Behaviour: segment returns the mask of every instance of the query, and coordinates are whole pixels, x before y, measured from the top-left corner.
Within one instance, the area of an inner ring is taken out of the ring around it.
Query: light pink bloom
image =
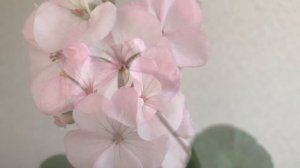
[[[46,53],[40,49],[34,48],[30,48],[31,62],[31,84],[33,97],[39,109],[44,113],[50,115],[60,115],[61,113],[71,111],[73,108],[72,97],[72,93],[80,91],[80,87],[79,87],[73,82],[67,78],[63,77],[62,68],[65,64],[61,61],[52,62],[50,58],[51,54]]]
[[[108,65],[106,66],[111,68],[115,78],[119,72],[123,77],[126,83],[130,78],[134,72],[138,72],[152,74],[156,73],[158,69],[155,59],[151,57],[154,53],[151,49],[157,44],[158,44],[162,37],[160,25],[157,19],[144,10],[139,8],[130,6],[119,8],[117,12],[117,17],[115,25],[108,37],[100,43],[92,48],[93,57],[94,56]]]
[[[167,143],[168,139],[165,137],[161,137],[151,141],[146,141],[140,138],[137,133],[136,127],[130,127],[110,118],[106,114],[111,112],[109,111],[103,111],[102,105],[107,103],[105,98],[96,94],[92,94],[81,101],[77,106],[74,113],[74,118],[80,129],[69,132],[65,138],[65,143],[66,153],[69,160],[75,168],[152,168],[160,167],[162,162],[163,161],[168,147]],[[129,107],[134,107],[134,104],[128,104],[126,109],[130,111]],[[130,103],[130,100],[122,100]],[[126,98],[126,93],[122,95]]]
[[[89,49],[83,44],[80,45],[72,46],[57,53],[51,54],[45,53],[45,52],[35,48],[31,48],[31,81],[33,97],[37,105],[41,111],[48,115],[58,116],[65,112],[72,111],[76,102],[82,98],[92,93],[98,92],[103,94],[108,86],[106,81],[111,79],[102,78],[101,74],[106,72],[102,70],[102,64],[89,56]]]
[[[116,12],[116,7],[109,2],[104,3],[97,6],[93,4],[91,0],[49,0],[51,1],[44,2],[37,10],[35,15],[33,27],[33,31],[34,37],[38,45],[44,50],[48,52],[56,52],[69,46],[78,43],[84,42],[89,44],[93,44],[97,41],[102,39],[109,33],[115,22]]]
[[[33,30],[33,23],[35,18],[36,12],[33,12],[24,25],[23,32],[25,38],[29,45],[29,48],[31,60],[31,79],[32,93],[35,101],[39,109],[47,115],[53,115],[60,118],[62,113],[72,111],[76,102],[88,94],[96,92],[104,92],[107,86],[105,81],[110,80],[98,74],[101,73],[109,74],[101,68],[108,69],[94,58],[89,57],[89,50],[86,45],[82,43],[71,46],[57,52],[48,52],[40,48],[34,37]]]
[[[201,30],[202,15],[201,10],[197,1],[195,0],[147,0],[150,12],[156,16],[160,20],[164,37],[168,39],[173,54],[177,62],[178,66],[183,67],[188,67],[199,66],[205,64],[207,59],[208,51],[208,42],[206,37]]]
[[[140,111],[137,114],[137,125],[148,121],[153,117],[154,117],[158,109],[160,108],[163,101],[167,101],[167,97],[164,100],[162,87],[160,82],[154,77],[150,75],[141,75],[141,81],[135,82],[134,83],[134,87],[136,90],[139,96],[139,103],[141,107]]]
[[[139,100],[140,108],[138,113],[137,114],[137,125],[144,124],[142,123],[147,122],[153,118],[156,114],[158,110],[160,110],[161,106],[167,103],[174,97],[175,93],[171,94],[167,93],[169,92],[168,88],[164,88],[161,82],[152,75],[142,74],[140,74],[139,80],[134,80],[134,87],[137,92],[139,96]]]

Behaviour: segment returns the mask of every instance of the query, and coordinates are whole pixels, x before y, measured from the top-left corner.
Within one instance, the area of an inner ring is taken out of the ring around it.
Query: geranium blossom
[[[51,0],[41,4],[37,10],[35,15],[33,27],[33,31],[34,37],[38,45],[44,50],[48,52],[56,52],[67,47],[76,43],[84,42],[90,44],[102,39],[109,33],[115,22],[116,12],[116,7],[109,2],[104,3],[99,5],[93,4],[93,1],[89,0]]]
[[[114,27],[108,37],[93,47],[92,48],[92,55],[107,64],[107,66],[113,67],[114,77],[116,77],[118,73],[122,76],[125,83],[133,76],[134,72],[139,72],[153,74],[157,72],[158,68],[157,64],[151,56],[153,50],[152,49],[160,40],[162,36],[159,23],[157,19],[142,9],[136,8],[133,10],[131,6],[128,6],[118,9],[116,23]]]
[[[65,148],[68,159],[75,168],[136,168],[185,167],[187,158],[191,154],[187,143],[193,134],[193,130],[189,113],[185,108],[185,98],[181,91],[181,68],[203,65],[206,61],[208,50],[208,45],[205,35],[201,32],[202,16],[197,0],[146,0],[140,3],[132,3],[122,6],[116,6],[110,2],[94,0],[48,0],[43,3],[30,15],[25,24],[23,30],[24,37],[28,44],[31,61],[31,84],[33,97],[40,111],[54,117],[54,123],[60,127],[64,127],[68,124],[76,123],[78,128],[67,133],[65,137]],[[169,158],[177,161],[168,162]]]
[[[37,105],[41,111],[49,115],[59,115],[65,112],[72,111],[76,102],[86,95],[96,92],[104,93],[106,90],[106,80],[111,80],[109,79],[102,78],[103,76],[98,74],[104,72],[101,68],[103,67],[100,62],[90,57],[88,48],[83,43],[78,45],[72,46],[54,54],[49,54],[39,49],[35,48],[30,48],[31,62],[31,74],[32,92]]]
[[[137,133],[136,127],[130,127],[110,118],[106,114],[111,112],[109,111],[103,111],[102,104],[108,101],[104,97],[94,94],[82,100],[75,109],[74,116],[76,123],[80,126],[79,130],[72,131],[67,134],[65,138],[65,143],[66,153],[69,160],[75,167],[80,168],[153,168],[160,167],[168,148],[167,141],[168,143],[168,138],[164,137],[160,137],[151,141],[146,141],[140,138]],[[135,110],[135,103],[137,103],[132,101],[133,104],[129,104],[125,110]],[[123,99],[124,103],[129,103],[127,100]]]
[[[36,103],[40,110],[48,115],[52,115],[61,118],[62,113],[72,111],[75,103],[83,97],[91,93],[98,92],[104,93],[107,86],[105,81],[111,79],[107,79],[98,73],[106,72],[100,68],[108,69],[98,61],[89,56],[90,53],[88,47],[82,43],[69,46],[56,52],[48,52],[42,49],[37,43],[33,33],[33,24],[36,16],[36,12],[33,12],[26,22],[23,29],[23,34],[29,45],[31,60],[31,79],[33,96]],[[56,122],[62,122],[56,119]]]

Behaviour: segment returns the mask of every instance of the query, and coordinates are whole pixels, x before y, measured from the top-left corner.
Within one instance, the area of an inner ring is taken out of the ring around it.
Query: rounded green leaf
[[[211,127],[206,130],[195,138],[193,145],[194,155],[196,154],[201,163],[202,168],[273,168],[273,164],[270,156],[267,152],[263,147],[259,145],[255,139],[245,132],[234,127],[221,125],[222,126],[217,126]],[[199,168],[197,167],[189,167],[189,164],[187,168]],[[192,156],[191,160],[196,157]]]
[[[200,161],[194,149],[192,149],[192,154],[190,159],[186,168],[202,168],[201,165]]]
[[[65,155],[61,154],[57,155],[55,155],[50,157],[44,161],[43,162],[40,166],[39,168],[73,168],[69,162],[68,161]]]

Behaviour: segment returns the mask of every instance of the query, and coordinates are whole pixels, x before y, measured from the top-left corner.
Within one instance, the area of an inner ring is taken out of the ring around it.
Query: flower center
[[[97,88],[96,90],[92,84],[89,85],[87,85],[85,89],[84,88],[84,92],[87,94],[85,95],[89,95],[97,92]]]
[[[72,12],[72,13],[81,18],[85,20],[88,20],[90,18],[90,14],[89,13],[86,9],[78,8],[77,9],[73,9]]]
[[[117,144],[120,144],[123,140],[124,142],[124,140],[123,136],[119,133],[116,133],[113,138],[113,142]]]
[[[144,103],[149,99],[147,97],[142,95],[141,97],[140,95],[140,97]]]

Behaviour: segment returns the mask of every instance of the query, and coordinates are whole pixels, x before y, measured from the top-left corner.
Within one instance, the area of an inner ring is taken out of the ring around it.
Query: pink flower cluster
[[[185,109],[185,99],[181,91],[181,68],[200,66],[206,62],[208,44],[205,36],[201,31],[202,14],[198,4],[195,0],[149,0],[133,3],[118,7],[110,2],[100,2],[92,0],[48,0],[40,5],[29,17],[24,26],[23,33],[29,47],[31,59],[31,80],[33,97],[40,111],[55,118],[55,123],[61,127],[74,122],[78,125],[78,129],[68,132],[65,137],[65,147],[67,156],[71,164],[77,168],[160,168],[168,158],[177,158],[176,167],[184,167],[186,154],[182,155],[183,151],[173,137],[183,140],[192,137],[192,129],[189,112]]]

